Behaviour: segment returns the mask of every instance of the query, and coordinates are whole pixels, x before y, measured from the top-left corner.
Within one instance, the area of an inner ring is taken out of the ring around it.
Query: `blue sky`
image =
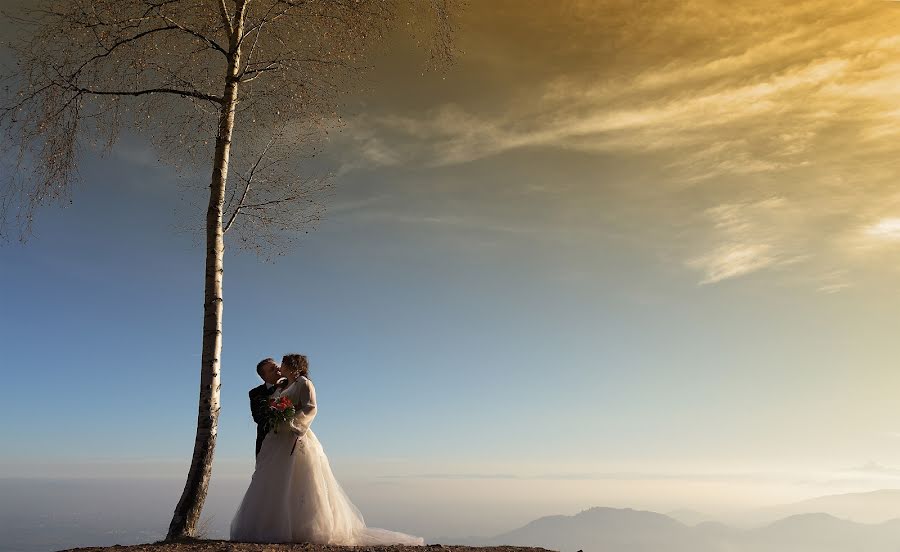
[[[687,275],[673,274],[647,254],[601,238],[587,251],[545,242],[546,237],[431,221],[426,200],[393,219],[365,206],[351,216],[339,211],[279,263],[263,263],[251,254],[234,252],[227,258],[223,402],[218,459],[246,460],[253,434],[245,393],[258,382],[253,366],[259,358],[297,350],[309,354],[323,407],[317,426],[335,457],[364,463],[399,458],[425,473],[438,458],[463,473],[535,473],[643,470],[769,469],[800,464],[827,453],[835,460],[815,463],[817,469],[891,460],[890,420],[875,418],[887,406],[873,381],[891,381],[880,354],[891,348],[892,297],[864,303],[856,290],[836,295],[780,286],[754,276],[717,286],[700,286]],[[178,199],[171,173],[114,156],[84,163],[85,185],[70,208],[45,210],[37,234],[27,245],[9,244],[2,250],[7,298],[2,320],[8,388],[31,390],[12,394],[2,406],[7,420],[27,410],[31,421],[4,426],[4,438],[17,444],[3,459],[22,463],[45,457],[48,447],[66,452],[54,460],[185,459],[191,451],[197,380],[202,255],[190,235],[176,233]],[[356,176],[333,201],[339,206],[380,186],[379,193],[401,194],[405,185]],[[849,416],[839,409],[868,401],[871,406],[857,415],[873,427],[834,427]],[[54,408],[34,412],[30,404],[50,391]],[[401,175],[421,187],[426,170]],[[49,383],[31,389],[36,372]]]
[[[321,405],[315,428],[340,473],[355,481],[368,505],[390,500],[396,512],[412,512],[422,495],[437,496],[433,512],[452,512],[468,498],[508,501],[523,517],[603,504],[734,507],[897,485],[900,447],[896,391],[900,194],[896,181],[893,120],[897,115],[894,13],[852,2],[855,18],[804,19],[816,11],[813,1],[764,26],[751,12],[734,11],[735,39],[724,45],[691,15],[705,3],[692,2],[654,18],[642,13],[628,24],[658,30],[614,57],[607,55],[636,29],[609,26],[609,42],[591,42],[592,26],[617,15],[573,2],[580,14],[508,12],[503,3],[473,11],[460,32],[465,54],[447,75],[404,73],[401,62],[385,66],[373,95],[354,99],[343,129],[328,146],[323,163],[337,175],[324,221],[274,264],[230,246],[226,255],[222,407],[215,473],[247,481],[255,438],[245,393],[259,382],[253,367],[261,357],[308,353]],[[0,454],[0,477],[183,477],[192,449],[199,365],[203,257],[195,235],[179,230],[197,216],[183,190],[203,190],[207,172],[202,166],[177,177],[142,139],[128,134],[105,159],[85,149],[73,205],[41,210],[33,239],[0,248],[0,351],[6,399],[0,403],[0,441],[15,444]],[[683,37],[677,52],[666,48],[672,36]],[[490,32],[497,19],[506,23],[506,32]],[[439,532],[435,513],[428,531]]]

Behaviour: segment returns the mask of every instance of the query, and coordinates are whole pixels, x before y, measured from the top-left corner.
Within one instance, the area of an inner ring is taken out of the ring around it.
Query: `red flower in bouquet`
[[[290,421],[296,415],[296,410],[294,405],[290,398],[285,396],[281,397],[268,399],[268,408],[266,414],[266,424],[267,430],[271,430],[277,433],[279,425]]]
[[[287,397],[281,397],[277,399],[270,399],[269,404],[270,409],[274,410],[278,412],[283,412],[290,408],[294,408],[292,401]]]

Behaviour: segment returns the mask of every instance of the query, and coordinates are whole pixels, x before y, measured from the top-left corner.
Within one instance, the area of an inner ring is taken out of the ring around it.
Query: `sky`
[[[401,47],[376,59],[372,90],[347,100],[342,130],[332,135],[320,162],[335,174],[324,220],[275,263],[230,246],[225,259],[222,406],[212,496],[238,497],[252,470],[254,433],[247,402],[258,359],[297,351],[308,354],[320,404],[315,431],[364,514],[400,530],[459,535],[496,533],[543,514],[570,513],[595,505],[714,509],[745,508],[827,494],[897,487],[900,482],[900,439],[896,328],[900,322],[900,184],[897,179],[900,119],[900,3],[881,1],[741,2],[473,1],[458,23],[458,61],[444,73],[423,72]],[[201,215],[183,196],[206,185],[208,166],[176,174],[141,136],[126,135],[106,157],[85,148],[72,205],[41,210],[32,239],[0,247],[0,344],[4,394],[0,414],[0,478],[184,478],[194,441],[202,317],[203,251],[184,224]]]

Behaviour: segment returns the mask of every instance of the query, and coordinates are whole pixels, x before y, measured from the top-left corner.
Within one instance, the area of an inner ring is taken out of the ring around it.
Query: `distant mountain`
[[[704,522],[692,527],[660,513],[627,509],[591,508],[573,516],[551,516],[538,519],[518,529],[492,538],[476,539],[462,539],[466,544],[495,546],[499,545],[536,546],[563,552],[587,552],[900,552],[900,519],[878,524],[862,524],[819,513],[792,516],[760,528],[750,530],[734,528],[717,522]],[[461,542],[457,539],[448,542]]]
[[[776,522],[765,527],[747,532],[743,541],[748,546],[747,550],[757,551],[824,552],[847,552],[852,551],[867,552],[900,551],[900,520],[894,520],[879,524],[863,524],[841,519],[824,513],[796,515]]]
[[[878,524],[900,517],[900,490],[894,489],[887,489],[870,492],[830,495],[815,498],[795,503],[760,509],[751,513],[749,522],[759,525],[767,524],[791,516],[810,513],[826,513],[832,516],[860,523]]]
[[[668,516],[688,526],[695,526],[703,523],[715,521],[718,518],[707,514],[693,510],[687,509],[680,509],[664,513]]]
[[[484,544],[490,545],[527,543],[534,543],[529,545],[563,551],[590,550],[613,550],[623,552],[650,552],[655,551],[678,552],[695,552],[696,544],[689,527],[667,516],[653,512],[628,509],[592,508],[573,516],[552,516],[538,519],[519,529],[494,537]]]

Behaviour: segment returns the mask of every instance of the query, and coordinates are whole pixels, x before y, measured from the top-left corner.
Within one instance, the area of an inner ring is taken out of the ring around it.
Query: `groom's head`
[[[265,358],[257,364],[257,373],[265,382],[274,385],[281,376],[278,365],[273,358]]]

